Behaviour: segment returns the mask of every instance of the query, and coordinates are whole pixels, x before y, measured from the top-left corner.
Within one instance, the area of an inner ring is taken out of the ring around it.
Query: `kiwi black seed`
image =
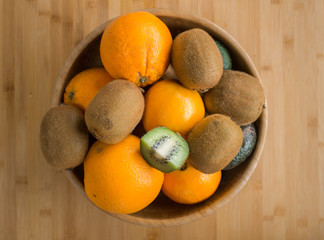
[[[189,148],[188,144],[181,136],[169,129],[165,127],[157,127],[147,133],[141,138],[140,145],[140,149],[143,157],[147,162],[151,166],[163,172],[168,173],[180,169],[184,163],[188,156],[189,152]]]
[[[179,81],[186,87],[193,90],[197,90],[203,92],[215,86],[219,81],[223,72],[223,62],[221,54],[216,44],[211,36],[206,31],[196,28],[184,32],[178,35],[175,39],[172,48],[172,64]]]
[[[234,168],[243,162],[249,157],[253,150],[256,144],[257,138],[256,128],[255,127],[253,123],[245,126],[241,126],[241,127],[243,134],[243,143],[238,153],[235,157],[224,169],[225,170],[229,170]]]
[[[105,85],[97,94],[89,104],[85,112],[85,119],[88,129],[95,138],[107,144],[114,144],[119,142],[126,138],[140,121],[142,117],[144,109],[144,98],[140,89],[133,83],[126,80],[118,79]]]
[[[202,172],[208,174],[214,173],[225,168],[228,164],[237,154],[242,144],[243,136],[241,128],[227,116],[219,114],[214,114],[205,118],[198,123],[189,134],[187,139],[188,141],[190,152],[190,161],[193,167]]]
[[[257,120],[262,113],[265,97],[263,87],[258,79],[246,73],[238,71],[229,70],[225,70],[219,82],[216,86],[205,93],[203,97],[206,108],[209,113],[217,113],[226,115],[231,117],[234,121],[240,125],[247,125]]]
[[[49,164],[58,170],[62,170],[75,167],[82,163],[88,150],[89,144],[89,136],[83,115],[80,110],[72,106],[66,106],[64,105],[51,108],[44,116],[41,123],[40,132],[40,143],[42,152]]]

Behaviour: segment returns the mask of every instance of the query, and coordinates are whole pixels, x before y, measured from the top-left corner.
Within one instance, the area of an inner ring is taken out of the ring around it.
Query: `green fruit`
[[[140,121],[142,117],[144,109],[144,98],[142,93],[136,85],[126,80],[117,79],[106,84],[97,94],[89,104],[85,112],[85,119],[88,129],[95,138],[107,144],[114,144],[119,142],[126,138]]]
[[[232,169],[240,164],[246,160],[250,155],[254,149],[257,139],[257,135],[255,127],[253,123],[248,125],[241,127],[243,134],[243,143],[238,153],[232,161],[228,164],[224,170],[228,170]]]
[[[180,169],[184,163],[188,156],[189,152],[189,148],[188,144],[181,136],[176,133],[165,127],[158,127],[146,133],[141,139],[140,144],[140,149],[143,157],[147,162],[151,166],[163,172],[168,173]]]
[[[62,170],[75,167],[82,163],[87,153],[89,145],[89,136],[83,115],[80,110],[72,106],[58,106],[50,109],[44,116],[41,123],[40,132],[40,143],[42,152],[49,164],[58,170]]]
[[[230,55],[228,51],[222,43],[214,39],[214,40],[216,43],[216,44],[220,51],[223,61],[223,69],[226,70],[232,69],[232,61]]]
[[[194,168],[204,173],[209,174],[219,171],[225,168],[229,163],[237,154],[243,142],[243,134],[241,128],[227,116],[219,114],[214,114],[205,118],[198,123],[189,134],[187,139],[188,141],[190,152],[190,162]]]
[[[172,64],[175,72],[181,84],[190,89],[204,92],[205,91],[215,86],[219,81],[223,72],[223,66],[222,57],[220,52],[212,37],[205,31],[199,28],[195,28],[186,31],[178,35],[175,39],[172,48]]]

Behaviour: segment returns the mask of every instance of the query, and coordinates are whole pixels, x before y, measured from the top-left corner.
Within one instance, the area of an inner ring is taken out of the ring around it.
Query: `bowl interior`
[[[261,154],[264,142],[267,124],[267,110],[265,107],[262,114],[256,122],[258,137],[257,145],[250,157],[243,163],[237,167],[231,170],[222,172],[222,179],[219,187],[215,193],[207,200],[198,204],[190,205],[177,204],[169,199],[161,192],[154,202],[144,209],[139,212],[129,215],[110,214],[114,216],[130,222],[145,225],[172,225],[189,222],[202,216],[207,215],[230,200],[245,184],[254,170]],[[228,34],[211,22],[193,16],[181,15],[167,11],[151,10],[151,12],[159,17],[169,28],[172,34],[173,38],[178,34],[188,29],[195,28],[201,28],[205,30],[212,36],[223,43],[229,51],[232,58],[234,70],[240,70],[250,74],[260,79],[257,71],[251,60],[246,53],[236,41]],[[109,22],[106,22],[89,35],[78,45],[64,65],[58,78],[53,97],[53,106],[62,103],[62,98],[65,87],[71,78],[83,70],[94,67],[102,67],[99,50],[100,41],[103,31]],[[70,180],[83,192],[85,196],[83,182],[83,167],[82,165],[72,170],[67,170],[66,173]],[[140,137],[144,132],[140,123],[133,132]]]

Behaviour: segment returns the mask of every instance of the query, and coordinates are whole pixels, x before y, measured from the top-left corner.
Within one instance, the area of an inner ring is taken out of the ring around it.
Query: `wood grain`
[[[324,239],[324,97],[322,93],[324,89],[324,3],[320,0],[263,0],[224,1],[200,0],[168,0],[164,1],[150,0],[0,0],[0,102],[1,139],[0,144],[0,186],[2,190],[0,197],[0,239]],[[117,15],[139,9],[156,7],[180,10],[209,19],[230,33],[247,51],[260,72],[269,104],[269,125],[266,144],[260,163],[244,189],[232,200],[215,213],[195,222],[175,227],[163,228],[149,228],[126,223],[107,215],[91,205],[69,182],[63,173],[57,172],[47,165],[40,151],[38,140],[40,120],[50,105],[52,91],[57,75],[66,58],[81,39],[100,24]]]

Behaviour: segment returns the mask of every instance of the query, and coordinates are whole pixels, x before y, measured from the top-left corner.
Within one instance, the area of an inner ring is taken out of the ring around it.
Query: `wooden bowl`
[[[210,214],[233,198],[243,187],[251,176],[258,163],[264,145],[267,127],[267,109],[265,103],[262,115],[256,122],[258,137],[256,146],[250,157],[243,163],[237,167],[228,171],[224,171],[220,185],[216,192],[208,199],[200,203],[192,205],[186,205],[178,204],[170,200],[161,192],[154,202],[144,209],[136,213],[128,215],[123,215],[108,213],[113,216],[132,223],[149,226],[170,226],[187,223]],[[235,39],[215,24],[202,18],[190,15],[181,14],[168,10],[149,9],[151,10],[145,10],[159,17],[169,28],[173,37],[185,30],[193,28],[202,28],[215,38],[221,41],[227,48],[231,55],[233,63],[233,69],[243,71],[252,75],[260,79],[259,73],[248,55]],[[65,87],[72,77],[78,73],[88,68],[102,66],[99,51],[100,40],[103,32],[106,27],[113,19],[101,25],[83,39],[75,48],[64,64],[58,76],[54,90],[52,100],[52,107],[61,104]],[[69,179],[83,194],[87,198],[84,190],[83,177],[83,167],[82,165],[72,170],[65,170],[66,175]]]

